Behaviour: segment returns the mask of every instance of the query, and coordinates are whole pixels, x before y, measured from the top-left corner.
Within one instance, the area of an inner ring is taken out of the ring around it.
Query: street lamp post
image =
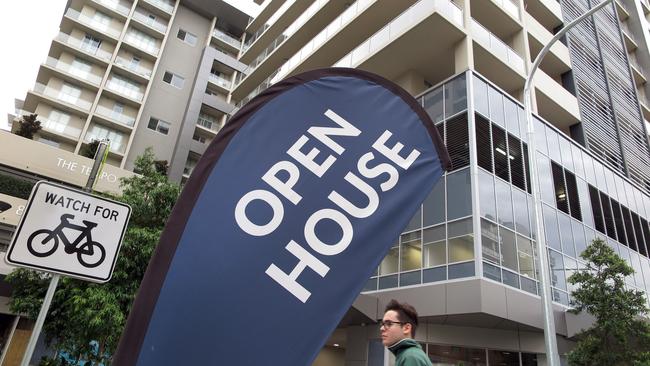
[[[541,202],[539,195],[539,183],[537,171],[536,145],[531,107],[532,103],[530,89],[533,77],[543,58],[548,52],[552,45],[577,24],[612,2],[614,0],[605,0],[562,28],[540,52],[537,56],[525,81],[524,90],[524,106],[527,123],[527,136],[529,151],[529,164],[531,171],[531,187],[535,211],[535,221],[536,245],[539,258],[541,297],[543,312],[545,347],[548,366],[560,366],[553,314],[551,292],[549,278],[547,252],[545,248],[545,236],[541,226],[541,217],[542,213]]]

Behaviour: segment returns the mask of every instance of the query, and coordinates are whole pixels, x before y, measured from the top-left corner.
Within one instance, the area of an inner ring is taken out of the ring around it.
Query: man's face
[[[382,341],[383,345],[387,347],[394,344],[403,339],[409,337],[411,324],[401,324],[397,312],[392,310],[388,310],[384,315],[383,320],[384,322],[389,321],[393,323],[390,327],[382,325],[380,329],[381,333]]]

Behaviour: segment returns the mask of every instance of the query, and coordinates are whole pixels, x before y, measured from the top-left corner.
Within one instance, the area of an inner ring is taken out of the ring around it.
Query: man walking
[[[401,303],[393,299],[387,304],[380,328],[383,345],[387,347],[396,357],[395,366],[432,366],[430,361],[423,351],[419,343],[414,340],[415,334],[418,324],[418,316],[414,307],[406,303]]]

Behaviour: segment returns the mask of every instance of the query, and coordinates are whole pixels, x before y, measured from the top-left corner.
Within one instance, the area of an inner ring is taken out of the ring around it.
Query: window
[[[501,256],[500,257],[499,241],[498,230],[498,226],[484,219],[481,219],[481,232],[482,252],[483,260],[499,265]]]
[[[180,76],[170,72],[166,71],[163,77],[163,81],[177,88],[181,89],[183,86],[184,82],[184,78]]]
[[[402,247],[401,254],[401,271],[407,271],[421,268],[422,258],[422,250],[421,231],[416,231],[401,236],[401,243]]]
[[[177,38],[192,46],[194,46],[195,45],[197,41],[197,37],[193,34],[182,29],[179,29],[179,30],[177,34]]]
[[[446,255],[445,224],[423,230],[424,252],[424,264],[425,268],[447,264]]]
[[[452,173],[447,175],[447,200],[450,204],[447,207],[447,219],[451,220],[471,215],[472,206],[470,188],[471,187],[469,169],[464,169],[464,170]]]
[[[425,227],[436,224],[441,223],[445,220],[445,207],[444,203],[445,195],[445,178],[441,177],[423,203],[423,226]]]
[[[524,173],[524,164],[523,162],[521,145],[520,141],[512,135],[508,134],[508,158],[510,161],[510,173],[512,184],[523,190],[526,190],[526,183]]]
[[[131,29],[125,37],[126,41],[141,49],[145,50],[147,52],[154,54],[158,52],[157,42],[154,37],[137,30]]]
[[[599,195],[597,189],[589,185],[589,191],[592,210],[595,223],[595,228],[600,232],[605,234],[606,232],[604,224],[604,216],[601,207]]]
[[[138,67],[141,60],[139,57],[134,56],[133,55],[130,63],[130,67],[133,69],[134,69]]]
[[[70,72],[72,74],[76,75],[80,77],[85,78],[89,75],[92,69],[92,67],[89,63],[85,61],[75,57],[71,65]]]
[[[81,42],[81,49],[86,51],[92,54],[95,54],[96,52],[100,47],[102,41],[98,38],[96,38],[86,33],[84,38]]]
[[[575,219],[582,221],[582,217],[581,208],[575,175],[564,169],[567,193],[569,202],[570,214]]]
[[[110,25],[111,19],[109,16],[101,12],[97,11],[96,11],[93,17],[93,23],[95,27],[103,30],[107,30]]]
[[[140,85],[137,84],[125,78],[118,75],[112,75],[107,84],[107,88],[118,93],[133,99],[137,100],[141,100],[143,96],[140,90]]]
[[[490,123],[484,118],[477,114],[475,116],[476,138],[476,148],[478,165],[490,172],[493,172],[492,165],[492,153],[490,131]]]
[[[563,169],[557,164],[551,160],[551,167],[554,184],[555,201],[558,209],[566,213],[569,213],[568,201],[567,196],[563,173]]]
[[[449,262],[450,263],[465,261],[474,259],[474,248],[472,230],[472,220],[470,218],[448,224]]]
[[[67,114],[55,109],[53,109],[50,113],[48,118],[45,122],[43,126],[46,129],[54,131],[61,133],[65,130],[70,120],[70,115]]]
[[[95,140],[108,139],[110,142],[109,146],[111,151],[120,152],[122,149],[123,136],[121,133],[111,130],[107,128],[94,125],[89,131],[86,136],[85,140],[89,142]]]
[[[456,170],[469,165],[469,142],[468,127],[467,114],[462,114],[446,121],[446,144],[452,165],[452,169]]]
[[[169,131],[170,125],[171,127],[170,123],[151,117],[150,119],[147,127],[152,130],[156,131],[162,134],[167,135]]]
[[[61,89],[58,97],[63,101],[73,104],[75,104],[78,100],[81,95],[81,89],[67,83],[64,83]]]
[[[493,155],[494,157],[494,174],[506,181],[510,181],[508,161],[507,152],[506,135],[504,130],[492,124]]]
[[[195,134],[193,136],[193,140],[194,140],[200,143],[205,143],[206,141],[205,137]]]

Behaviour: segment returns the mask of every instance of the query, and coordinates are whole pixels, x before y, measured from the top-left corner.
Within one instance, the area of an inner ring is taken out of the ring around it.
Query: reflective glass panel
[[[496,221],[496,203],[494,187],[494,179],[492,175],[487,173],[480,169],[478,170],[479,184],[480,210],[481,216],[485,217],[491,220]]]
[[[509,227],[509,228],[514,229],[514,222],[512,205],[511,190],[510,185],[501,181],[497,179],[495,181],[496,195],[497,193],[498,220],[499,224]]]
[[[448,186],[447,187],[447,202],[450,202],[447,208],[448,211],[447,220],[451,220],[471,215],[471,198],[469,169],[464,169],[464,170],[448,174],[447,179]]]
[[[436,184],[423,203],[423,226],[428,226],[444,222],[445,218],[445,180],[443,176]]]

